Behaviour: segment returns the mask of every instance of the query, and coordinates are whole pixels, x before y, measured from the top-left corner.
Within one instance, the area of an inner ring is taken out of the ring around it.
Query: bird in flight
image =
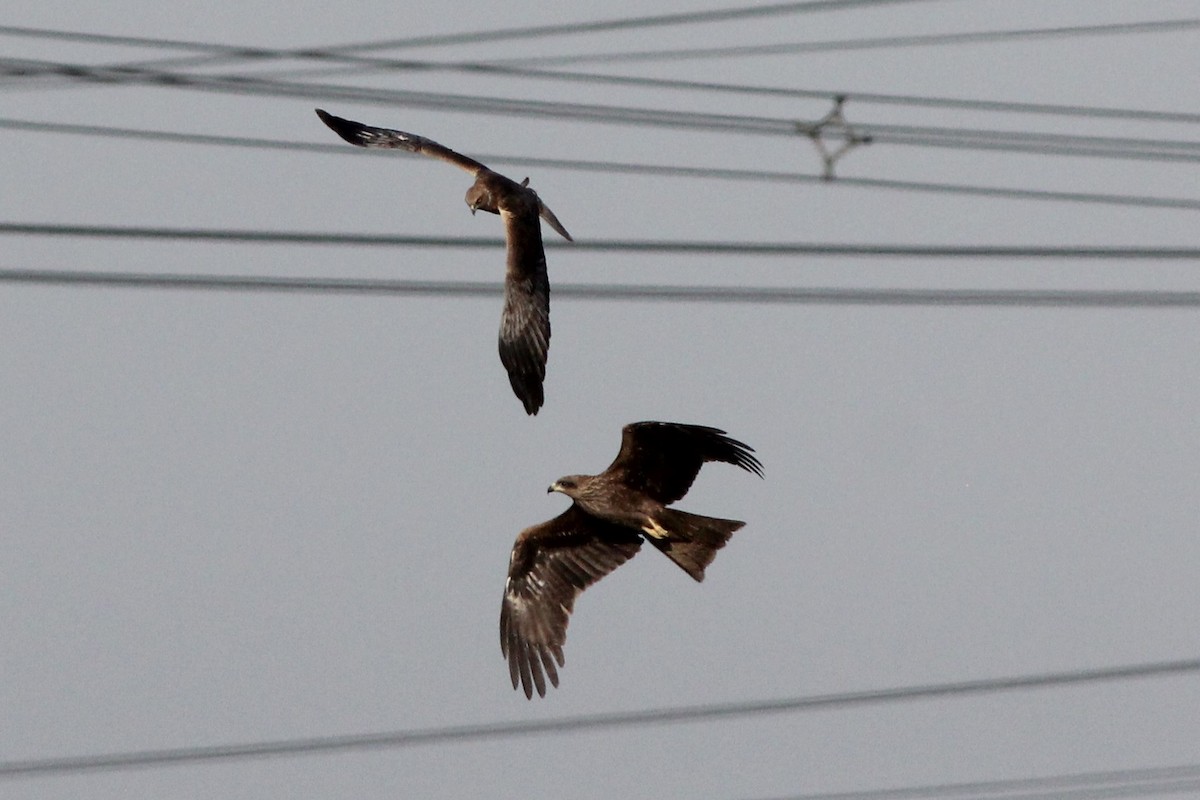
[[[569,617],[578,594],[637,554],[644,537],[699,583],[716,553],[745,522],[697,515],[667,507],[685,495],[706,461],[726,462],[763,477],[762,466],[750,446],[730,438],[717,428],[677,423],[646,421],[624,426],[620,451],[610,466],[599,475],[570,475],[553,482],[547,492],[560,492],[572,498],[572,505],[556,518],[521,531],[513,546],[500,617],[500,648],[508,662],[513,689],[521,686],[530,700],[534,690],[544,698],[547,680],[558,687],[557,668],[564,665],[563,649]]]
[[[466,201],[473,214],[480,210],[500,215],[505,225],[507,250],[504,306],[499,330],[499,353],[514,392],[530,415],[536,414],[544,402],[543,382],[551,331],[549,317],[549,285],[539,219],[544,220],[567,241],[574,240],[551,211],[528,185],[528,177],[521,184],[491,170],[479,162],[426,138],[402,131],[368,126],[316,109],[316,113],[325,124],[347,142],[361,147],[400,149],[429,156],[454,164],[475,176],[475,181],[466,194]]]

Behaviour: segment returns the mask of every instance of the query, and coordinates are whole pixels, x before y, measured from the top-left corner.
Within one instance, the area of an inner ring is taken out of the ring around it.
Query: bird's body
[[[751,448],[710,427],[662,422],[641,422],[624,426],[621,451],[608,469],[597,475],[568,475],[552,483],[548,490],[572,497],[572,506],[553,520],[522,530],[513,547],[501,614],[500,631],[502,651],[509,663],[513,687],[522,686],[527,697],[545,694],[546,678],[556,687],[569,615],[578,593],[635,555],[644,537],[697,581],[703,581],[705,569],[743,522],[687,513],[667,506],[685,495],[705,461],[730,463],[762,476],[762,469]]]
[[[519,183],[491,170],[481,163],[424,137],[402,131],[368,126],[332,115],[318,108],[317,113],[323,122],[346,141],[361,147],[401,149],[446,161],[474,175],[475,181],[466,193],[466,201],[472,212],[480,210],[500,215],[505,225],[507,247],[504,308],[502,313],[499,337],[500,358],[508,373],[511,386],[529,414],[536,414],[544,402],[543,385],[550,338],[549,287],[540,223],[542,219],[567,240],[573,240],[553,213],[528,186],[528,179]]]

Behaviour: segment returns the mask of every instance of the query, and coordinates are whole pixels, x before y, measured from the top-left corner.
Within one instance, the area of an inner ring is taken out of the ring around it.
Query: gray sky
[[[1033,308],[617,302],[554,297],[545,409],[524,415],[495,356],[500,297],[460,299],[0,285],[0,536],[0,761],[508,722],[815,695],[1198,658],[1200,328],[1195,309]],[[228,797],[752,798],[1200,764],[1200,680],[1194,675],[649,727],[0,781],[4,798]],[[6,78],[3,118],[338,144],[311,108],[425,135],[531,181],[579,242],[616,239],[929,245],[1199,247],[1197,210],[985,198],[850,187],[581,172],[522,165],[520,156],[819,173],[807,139],[483,114],[305,96],[282,97]],[[497,237],[498,220],[466,213],[466,175],[428,160],[174,144],[0,129],[5,180],[0,222]],[[651,549],[591,589],[576,604],[560,688],[534,703],[511,690],[497,640],[499,600],[514,535],[566,507],[544,487],[562,473],[599,471],[615,456],[622,424],[643,418],[714,424],[758,449],[767,480],[710,464],[680,508],[748,521],[698,586]],[[557,69],[795,88],[1196,113],[1197,29],[1176,32],[729,58],[563,65]],[[9,1],[5,25],[267,47],[316,46],[714,8],[681,3],[531,4],[288,3],[67,3]],[[550,282],[921,289],[1198,290],[1194,260],[676,256],[551,249]],[[1200,2],[930,0],[742,21],[379,52],[405,58],[457,61],[1195,19]],[[500,280],[502,251],[98,240],[6,235],[3,268],[354,278]],[[1105,159],[877,144],[854,151],[837,166],[840,176],[1198,200],[1196,162]],[[290,78],[350,86],[815,120],[830,102],[405,71]],[[914,125],[1197,142],[1195,124],[918,108],[850,101],[845,112],[855,125]],[[5,57],[103,65],[175,57],[178,52],[0,35]],[[205,67],[205,75],[312,69],[292,61]]]

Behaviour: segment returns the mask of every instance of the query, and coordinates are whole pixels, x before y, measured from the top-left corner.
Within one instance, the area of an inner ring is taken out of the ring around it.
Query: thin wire
[[[989,150],[1103,158],[1190,162],[1200,161],[1200,141],[1093,136],[941,127],[860,123],[854,127],[869,136],[872,143],[978,150]]]
[[[480,62],[438,62],[396,59],[354,55],[343,50],[310,48],[302,51],[259,47],[245,47],[138,37],[113,37],[63,31],[0,26],[0,32],[84,41],[132,40],[142,45],[244,53],[258,59],[294,59],[330,61],[353,65],[356,71],[366,68],[398,70],[447,71],[547,80],[661,88],[684,90],[829,100],[839,96],[860,103],[946,108],[998,112],[1091,117],[1147,121],[1193,123],[1200,122],[1200,114],[1195,113],[982,100],[828,90],[810,90],[643,77],[547,70]],[[272,73],[270,77],[298,73],[294,70],[285,73]],[[131,65],[106,65],[111,69]],[[253,77],[268,77],[264,72]]]
[[[285,53],[289,51],[277,49],[264,49],[217,43],[154,37],[127,36],[10,25],[0,25],[0,35],[6,36],[64,41],[77,43],[188,51],[225,55],[237,55],[249,58],[257,58],[264,53],[271,57],[275,53]]]
[[[1164,150],[1147,150],[1082,147],[1039,142],[1028,142],[1017,139],[1002,140],[970,139],[956,139],[947,137],[894,134],[882,134],[872,138],[871,142],[905,146],[1022,153],[1045,156],[1058,155],[1075,157],[1172,162],[1200,162],[1200,152],[1172,152]]]
[[[1156,784],[1200,779],[1200,765],[1191,764],[1163,767],[1097,771],[999,780],[937,784],[854,791],[813,793],[789,796],[777,800],[929,800],[933,798],[953,798],[1001,794],[1007,796],[1014,792],[1091,787],[1106,787]]]
[[[800,13],[823,12],[875,6],[896,5],[930,0],[807,0],[803,2],[776,3],[749,7],[720,8],[711,10],[560,24],[474,31],[345,44],[320,48],[323,52],[358,53],[394,49],[505,41],[634,29],[717,22]],[[256,60],[294,58],[303,58],[313,48],[281,49],[248,48],[191,41],[169,40],[85,33],[14,26],[2,26],[0,33],[17,36],[60,39],[69,41],[207,52],[204,56],[155,62],[160,66],[207,66],[250,59]]]
[[[246,759],[483,741],[521,736],[570,733],[651,725],[672,725],[783,713],[796,713],[955,697],[976,696],[1044,688],[1086,685],[1200,673],[1200,658],[1113,667],[817,695],[764,701],[698,705],[578,716],[555,719],[497,723],[275,740],[205,746],[140,750],[103,754],[0,762],[0,778],[44,776],[104,770],[119,770]]]
[[[1192,113],[968,99],[827,90],[811,90],[657,78],[548,70],[481,62],[435,62],[354,55],[342,49],[309,48],[302,50],[237,46],[140,37],[118,37],[54,30],[0,26],[0,33],[93,42],[136,43],[142,46],[193,49],[208,51],[241,53],[260,60],[295,59],[329,61],[376,69],[464,72],[536,79],[673,89],[828,100],[839,96],[861,103],[948,108],[971,110],[1187,123],[1200,122],[1200,114]],[[113,70],[132,65],[105,65]]]
[[[303,142],[251,137],[201,134],[82,124],[54,123],[6,118],[0,118],[0,129],[19,130],[46,133],[191,144],[288,151],[303,151],[337,155],[376,156],[386,156],[387,152],[377,149],[350,149],[340,144]],[[408,157],[414,155],[403,151],[396,151],[395,156]],[[506,157],[489,156],[498,162]]]
[[[803,2],[776,3],[747,7],[728,7],[704,11],[675,13],[562,24],[413,37],[336,46],[335,50],[347,52],[363,52],[412,47],[439,46],[580,34],[729,21],[802,13],[825,12],[924,2],[929,0],[807,0]]]
[[[427,35],[391,40],[338,44],[332,47],[283,49],[230,46],[200,42],[121,36],[9,26],[3,30],[9,35],[54,38],[62,40],[166,49],[184,49],[201,54],[164,59],[128,62],[124,67],[197,67],[240,62],[305,58],[317,50],[324,54],[370,53],[378,50],[420,47],[437,47],[452,44],[511,41],[552,36],[568,36],[596,32],[713,22],[797,13],[845,10],[849,8],[903,4],[930,0],[809,0],[805,2],[789,2],[744,8],[717,8],[711,11],[690,12],[550,25],[538,25],[515,28]]]
[[[815,125],[782,118],[690,112],[672,112],[659,109],[542,101],[395,90],[376,90],[318,84],[193,75],[147,70],[107,70],[80,65],[0,59],[10,70],[53,69],[76,79],[112,83],[133,83],[227,93],[333,99],[475,112],[654,126],[794,137],[816,130]],[[874,125],[862,122],[855,127],[874,141],[915,146],[995,150],[1122,159],[1143,159],[1183,162],[1200,162],[1200,142],[1109,137],[1074,136],[1014,131],[992,131],[930,126]],[[832,128],[820,131],[823,137],[836,140],[849,136],[848,131]]]
[[[688,255],[739,255],[784,256],[807,255],[839,257],[964,258],[1040,259],[1044,258],[1150,260],[1200,260],[1200,247],[1076,246],[923,245],[667,241],[663,240],[581,240],[569,243],[547,240],[544,244],[547,249],[587,252],[625,252]],[[503,249],[505,240],[488,237],[449,237],[382,234],[357,234],[132,226],[83,225],[0,222],[0,235],[18,235],[145,240],[172,240],[244,243],[473,249]]]
[[[1189,210],[1200,210],[1200,200],[1195,199],[1007,188],[838,176],[831,180],[820,174],[807,173],[562,159],[477,153],[476,158],[486,163],[611,174],[634,174],[673,177],[764,182],[834,185],[865,188],[952,194],[1010,199],[1091,203],[1095,204]],[[351,148],[344,145],[137,129],[92,125],[81,125],[0,118],[0,129],[190,144],[287,151],[297,151],[360,157],[418,157],[403,151]]]
[[[782,796],[771,800],[823,800],[827,798],[858,800],[876,796],[905,798],[904,796],[939,796],[943,798],[976,798],[980,800],[1098,800],[1108,798],[1142,798],[1152,795],[1193,793],[1200,789],[1200,778],[1193,777],[1174,780],[1113,783],[1094,783],[1078,788],[1053,788],[1019,792],[1009,787],[1007,781],[996,781],[996,792],[989,794],[972,793],[970,789],[961,794],[915,795],[905,794],[900,790],[893,795],[870,792],[850,792],[835,794],[802,794]],[[1037,781],[1037,778],[1015,778],[1011,783],[1018,787],[1021,783]],[[1048,781],[1049,786],[1055,785]]]
[[[1200,141],[1101,136],[1036,132],[1022,132],[1006,130],[904,125],[876,124],[869,124],[869,133],[879,139],[890,135],[931,137],[936,136],[952,139],[977,140],[1007,140],[1121,149],[1150,148],[1188,152],[1200,151]]]
[[[915,35],[759,45],[597,53],[579,53],[551,56],[537,56],[491,60],[497,64],[556,64],[682,60],[847,51],[1026,40],[1086,36],[1156,33],[1173,33],[1200,27],[1200,18],[1179,19],[1097,25],[1069,26],[939,34]]]
[[[752,304],[792,304],[858,306],[1005,307],[1140,308],[1200,308],[1200,291],[1122,290],[1002,290],[980,289],[868,289],[832,287],[795,288],[787,287],[707,286],[555,283],[552,290],[556,299]],[[74,287],[286,293],[315,293],[454,298],[477,297],[499,298],[505,290],[501,282],[330,278],[291,278],[275,277],[16,269],[0,269],[0,283]]]
[[[972,795],[983,800],[1099,800],[1192,793],[1200,790],[1200,778],[1191,780],[1151,782],[1136,784],[1126,784],[1114,786],[1094,786],[1068,790],[1056,789],[1043,792],[1005,793],[990,795]],[[775,799],[778,800],[807,800],[807,794]]]
[[[806,99],[832,100],[838,97],[857,103],[1060,116],[1081,117],[1192,124],[1200,123],[1200,113],[1036,103],[903,95],[835,90],[822,90],[773,87],[530,68],[486,62],[438,62],[346,55],[334,52],[312,51],[304,58],[342,63],[350,66],[323,70],[293,70],[255,73],[253,77],[274,78],[292,75],[341,74],[359,73],[368,69],[451,72],[579,83],[586,83]]]

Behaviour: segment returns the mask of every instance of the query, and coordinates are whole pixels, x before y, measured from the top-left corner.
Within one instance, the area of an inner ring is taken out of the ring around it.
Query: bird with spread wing
[[[535,691],[544,698],[547,680],[557,688],[569,616],[577,595],[636,554],[645,538],[699,583],[716,553],[745,522],[697,515],[666,507],[685,495],[705,462],[716,461],[732,464],[762,477],[762,467],[750,446],[727,437],[724,431],[706,426],[650,421],[625,425],[618,457],[599,475],[569,475],[554,482],[546,491],[563,493],[574,501],[560,516],[520,532],[513,547],[500,617],[500,648],[507,659],[513,688],[522,687],[528,699]]]
[[[551,330],[549,318],[549,286],[540,223],[542,219],[569,242],[572,238],[553,213],[528,186],[528,178],[518,183],[491,170],[483,164],[424,137],[402,131],[368,126],[317,109],[316,113],[325,124],[347,142],[361,147],[401,149],[446,161],[474,175],[476,180],[466,193],[466,201],[473,214],[478,210],[500,215],[505,225],[507,253],[506,262],[505,297],[499,332],[499,353],[514,392],[530,415],[536,414],[544,402],[543,385]]]

